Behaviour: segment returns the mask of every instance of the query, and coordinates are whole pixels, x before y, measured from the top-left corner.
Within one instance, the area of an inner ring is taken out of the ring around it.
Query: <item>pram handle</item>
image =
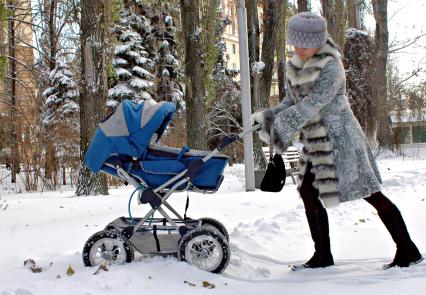
[[[262,128],[262,124],[257,124],[246,130],[236,135],[232,135],[230,136],[226,135],[226,136],[222,138],[222,142],[221,143],[216,149],[219,151],[223,150],[223,149],[237,140],[238,140],[244,137],[245,135],[258,130]]]
[[[204,158],[193,161],[188,165],[188,169],[186,171],[186,175],[184,175],[190,179],[194,179],[197,175],[197,172],[200,170],[204,163],[217,154],[226,147],[236,141],[244,137],[245,135],[258,130],[262,128],[262,124],[257,124],[249,129],[242,132],[236,135],[226,136],[223,138],[221,144],[212,151],[206,156]]]

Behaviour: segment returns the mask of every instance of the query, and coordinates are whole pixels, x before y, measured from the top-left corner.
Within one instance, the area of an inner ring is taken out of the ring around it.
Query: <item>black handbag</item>
[[[285,184],[286,176],[286,171],[282,156],[277,153],[273,156],[273,136],[274,132],[271,129],[270,136],[270,146],[269,144],[270,152],[270,157],[269,162],[260,186],[261,191],[274,192],[280,192]]]

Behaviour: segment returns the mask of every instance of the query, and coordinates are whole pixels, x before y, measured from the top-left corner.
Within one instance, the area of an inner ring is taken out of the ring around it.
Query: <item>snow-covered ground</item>
[[[208,216],[221,220],[229,230],[232,250],[231,262],[225,272],[220,275],[204,272],[173,257],[148,258],[138,255],[133,263],[119,266],[114,265],[107,271],[94,275],[96,269],[82,266],[81,252],[86,239],[118,216],[127,215],[127,203],[131,188],[110,189],[110,196],[84,197],[74,197],[72,191],[57,192],[10,194],[0,192],[0,295],[59,294],[261,294],[364,294],[426,294],[426,261],[406,269],[396,268],[382,271],[382,265],[392,259],[395,251],[393,242],[372,207],[363,200],[343,204],[329,211],[331,237],[336,266],[322,269],[293,272],[289,270],[288,264],[304,262],[314,251],[304,214],[304,208],[289,177],[288,182],[281,193],[244,192],[243,166],[235,166],[226,170],[226,177],[219,191],[211,195],[190,194],[191,200],[188,215],[194,218]],[[426,159],[400,158],[392,157],[378,161],[384,180],[384,192],[401,210],[413,239],[426,257]],[[187,193],[173,195],[169,200],[173,206],[183,212]],[[24,261],[31,258],[43,271],[35,274],[24,266]],[[147,208],[134,204],[133,215],[145,215]],[[203,287],[203,280],[216,285],[212,290]],[[70,266],[74,271],[74,275],[66,275]]]

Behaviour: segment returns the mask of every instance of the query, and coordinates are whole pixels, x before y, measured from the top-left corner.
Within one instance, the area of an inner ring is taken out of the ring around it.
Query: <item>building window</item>
[[[235,54],[236,54],[236,45],[234,44],[232,44],[232,53]]]
[[[235,21],[232,21],[231,28],[233,36],[234,35],[236,34],[236,30]],[[236,16],[234,10],[234,6],[231,6],[231,18],[232,20],[236,20]]]
[[[413,143],[426,143],[426,126],[413,126],[412,129],[412,133]]]

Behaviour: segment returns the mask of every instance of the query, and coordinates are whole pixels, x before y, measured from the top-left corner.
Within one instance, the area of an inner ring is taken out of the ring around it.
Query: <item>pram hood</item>
[[[84,161],[91,170],[96,173],[100,171],[104,163],[111,155],[124,154],[132,157],[139,158],[143,156],[153,135],[157,134],[156,142],[160,139],[167,126],[176,110],[175,104],[168,102],[155,103],[154,101],[149,101],[139,104],[133,102],[129,100],[124,100],[110,116],[99,124],[91,143],[85,155]]]

